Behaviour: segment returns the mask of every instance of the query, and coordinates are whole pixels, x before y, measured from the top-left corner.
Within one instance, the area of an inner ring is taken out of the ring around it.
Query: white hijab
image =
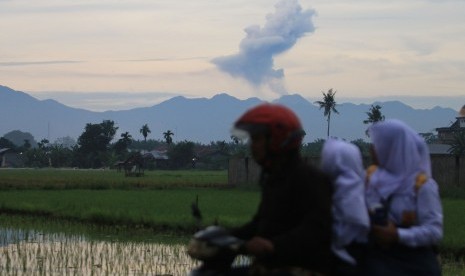
[[[364,194],[364,184],[365,174],[360,149],[355,145],[341,140],[333,139],[328,139],[323,146],[322,153],[321,167],[323,171],[330,175],[334,187],[333,202],[333,215],[336,220],[346,223],[368,226],[369,220],[365,205]]]
[[[426,144],[423,138],[406,124],[400,120],[390,119],[385,121],[373,124],[368,130],[369,135],[370,135],[379,164],[378,168],[370,178],[370,188],[377,190],[378,195],[385,199],[395,193],[405,194],[414,193],[415,178],[420,173],[424,173],[431,178],[431,168],[429,152]]]

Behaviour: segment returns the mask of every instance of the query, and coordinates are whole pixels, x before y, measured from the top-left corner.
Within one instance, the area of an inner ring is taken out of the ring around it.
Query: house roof
[[[148,152],[142,155],[145,157],[147,156],[151,156],[155,159],[168,159],[168,157],[166,153],[166,151],[153,150],[149,152]]]
[[[9,148],[0,148],[0,154],[1,154],[11,149]]]
[[[456,117],[456,121],[452,123],[449,127],[440,127],[436,128],[436,131],[441,132],[451,132],[461,129],[460,120],[463,117]]]
[[[214,148],[199,148],[201,149],[196,149],[194,153],[196,157],[203,157],[217,155],[228,156],[229,154],[224,152],[224,151]]]

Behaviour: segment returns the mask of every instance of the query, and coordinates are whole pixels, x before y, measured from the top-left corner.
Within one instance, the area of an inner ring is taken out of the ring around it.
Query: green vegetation
[[[157,189],[187,187],[227,187],[227,171],[199,171],[195,170],[183,171],[146,171],[144,176],[140,177],[125,177],[123,172],[117,172],[114,170],[83,170],[61,169],[0,169],[0,190],[11,189],[137,189],[145,188],[150,189]]]
[[[0,211],[5,213],[35,215],[58,219],[62,219],[93,224],[110,225],[119,225],[123,227],[130,227],[180,231],[184,233],[193,231],[197,226],[191,215],[190,206],[198,196],[204,224],[207,225],[216,222],[228,226],[238,225],[248,220],[255,210],[258,199],[258,193],[253,191],[238,190],[198,189],[175,189],[171,190],[150,190],[146,191],[130,190],[126,191],[118,190],[21,190],[0,191]],[[443,199],[445,232],[442,246],[447,250],[459,253],[465,249],[465,236],[462,231],[465,227],[465,219],[462,212],[465,208],[465,200]]]
[[[366,112],[368,118],[362,122],[365,124],[372,124],[380,121],[384,121],[386,116],[382,115],[381,110],[382,107],[378,105],[371,105],[371,106],[368,112]]]
[[[191,204],[198,198],[199,207],[202,212],[204,223],[208,225],[216,222],[228,226],[237,225],[249,219],[258,202],[258,193],[250,191],[207,189],[141,190],[8,190],[0,191],[0,211],[6,213],[36,215],[96,224],[113,225],[159,229],[172,229],[184,232],[188,231],[191,233],[197,226],[191,214]]]
[[[86,222],[81,222],[41,216],[20,214],[22,215],[4,214],[0,216],[0,244],[6,244],[11,237],[2,234],[6,228],[12,231],[16,230],[20,232],[32,232],[39,233],[43,235],[54,235],[58,233],[71,236],[79,236],[91,241],[128,242],[153,242],[167,244],[186,244],[191,235],[180,235],[176,232],[162,231],[157,231],[156,229],[144,228],[140,228],[118,225],[105,225]],[[22,240],[20,238],[12,240]]]
[[[164,229],[191,230],[195,227],[191,212],[191,204],[198,198],[200,207],[204,217],[204,222],[210,224],[216,221],[229,225],[244,221],[250,217],[250,204],[256,204],[257,196],[256,192],[227,189],[227,175],[227,171],[155,171],[147,172],[143,177],[125,177],[123,173],[107,170],[75,170],[41,169],[36,170],[24,169],[2,169],[0,183],[0,209],[3,213],[33,215],[42,216],[95,224]],[[217,188],[222,188],[228,190],[223,191]]]
[[[143,239],[161,234],[171,238],[176,237],[183,242],[198,228],[215,223],[226,226],[238,225],[248,220],[254,214],[260,196],[256,189],[234,188],[227,186],[227,171],[151,171],[140,177],[125,177],[123,173],[107,170],[16,169],[0,169],[0,214],[0,226],[13,228],[28,227],[46,232],[45,224],[55,229],[64,228],[63,232],[75,231],[74,234],[89,233],[100,236],[111,234],[136,237]],[[440,190],[444,211],[444,239],[440,247],[441,256],[445,275],[459,275],[464,273],[465,267],[464,257],[465,253],[465,219],[462,214],[465,209],[465,189],[456,187]],[[191,216],[191,205],[197,199],[203,218],[200,224]]]
[[[454,187],[441,188],[440,190],[440,194],[441,198],[454,199],[458,199],[465,200],[465,187],[461,187],[453,186]]]
[[[443,275],[465,275],[465,218],[463,215],[463,210],[465,210],[465,188],[451,187],[452,188],[442,189],[441,193],[444,217],[444,238],[439,248],[443,272]]]
[[[201,168],[205,170],[223,170],[227,168],[228,160],[231,156],[243,156],[247,151],[246,145],[238,141],[234,142],[218,141],[205,145],[186,140],[178,142],[173,141],[174,134],[170,129],[163,133],[164,141],[151,139],[147,140],[147,136],[151,131],[146,123],[139,131],[145,137],[143,141],[134,140],[132,135],[127,131],[121,130],[120,138],[114,137],[118,129],[114,121],[106,120],[96,124],[90,123],[86,124],[84,131],[76,141],[70,137],[62,137],[52,143],[46,138],[37,143],[31,135],[17,130],[6,134],[0,138],[0,148],[7,148],[10,155],[6,161],[7,167],[24,168],[45,168],[49,167],[60,168],[109,168],[128,160],[132,155],[144,153],[142,167],[146,169],[180,169]],[[165,154],[170,159],[164,159]]]
[[[465,260],[461,259],[463,260],[457,261],[453,261],[447,260],[442,262],[442,274],[445,276],[450,276],[465,275]]]
[[[461,199],[453,199],[443,198],[442,200],[444,216],[444,239],[442,245],[443,248],[451,253],[462,255],[465,255],[465,218],[463,212],[465,209],[465,200]]]

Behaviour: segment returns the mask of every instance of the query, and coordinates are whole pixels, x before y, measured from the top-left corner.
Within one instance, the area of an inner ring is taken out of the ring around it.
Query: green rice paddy
[[[0,227],[14,231],[39,231],[46,240],[35,237],[31,239],[18,239],[13,243],[5,242],[8,231],[0,231],[0,275],[74,275],[79,268],[83,274],[108,275],[116,274],[133,275],[153,275],[157,274],[184,275],[196,264],[185,255],[185,245],[189,237],[199,228],[216,223],[227,227],[241,224],[251,218],[258,204],[259,194],[257,189],[232,188],[227,185],[227,171],[161,171],[147,172],[141,177],[125,177],[124,173],[108,170],[4,169],[0,169]],[[453,192],[441,191],[444,211],[444,239],[440,247],[443,275],[465,275],[465,217],[463,213],[465,206],[464,189],[456,188]],[[197,203],[203,216],[200,222],[194,219],[191,214],[192,203]],[[165,245],[170,247],[161,250]]]

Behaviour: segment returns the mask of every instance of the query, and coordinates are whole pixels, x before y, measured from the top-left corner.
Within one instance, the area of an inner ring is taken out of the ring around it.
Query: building
[[[456,132],[461,131],[465,131],[465,105],[464,105],[459,112],[458,117],[456,117],[456,121],[450,126],[448,127],[444,127],[436,128],[436,130],[438,134],[438,143],[443,144],[451,144],[454,140],[454,136]]]
[[[142,156],[144,159],[146,163],[147,168],[150,169],[158,168],[159,169],[165,169],[169,168],[169,158],[167,154],[167,150],[165,149],[154,149],[154,150],[146,152],[142,152]]]
[[[12,149],[8,148],[0,148],[0,168],[5,168],[5,167],[9,168],[14,167],[23,167],[24,163],[21,157],[21,154],[13,151]]]
[[[5,167],[6,165],[6,155],[7,151],[11,150],[8,148],[0,148],[0,167]]]

